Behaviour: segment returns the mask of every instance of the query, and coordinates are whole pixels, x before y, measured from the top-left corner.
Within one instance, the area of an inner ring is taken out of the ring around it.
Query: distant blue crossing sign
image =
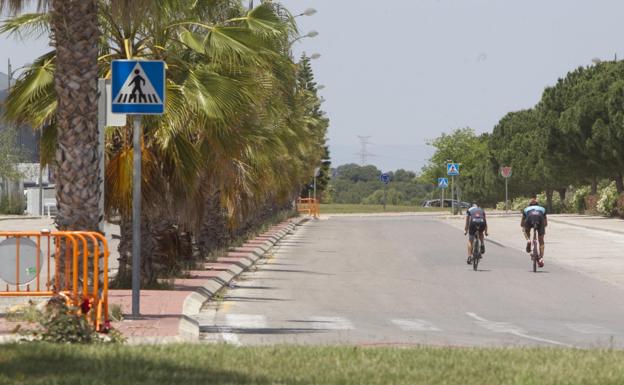
[[[388,184],[390,180],[390,175],[386,173],[382,173],[380,176],[380,180],[385,184]]]
[[[135,114],[164,114],[165,92],[165,66],[163,61],[119,60],[112,61],[112,102],[111,104],[113,113]]]
[[[447,175],[452,176],[460,175],[459,174],[459,164],[457,163],[448,163],[447,166]]]
[[[448,178],[438,178],[438,188],[443,189],[448,188],[449,183],[448,182]]]

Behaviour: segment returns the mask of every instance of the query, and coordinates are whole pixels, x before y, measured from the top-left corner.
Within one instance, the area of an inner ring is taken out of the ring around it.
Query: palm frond
[[[45,35],[49,34],[50,30],[50,18],[48,13],[27,13],[3,20],[0,26],[0,34],[6,34],[9,36],[15,36],[21,39],[38,39]]]

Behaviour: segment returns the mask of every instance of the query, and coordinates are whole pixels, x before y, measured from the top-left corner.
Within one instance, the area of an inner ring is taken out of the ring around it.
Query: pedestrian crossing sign
[[[459,175],[459,164],[457,163],[448,163],[447,166],[447,175],[454,176]]]
[[[163,61],[118,60],[112,61],[112,97],[111,104],[113,113],[136,114],[140,115],[147,114],[164,114],[165,92],[165,67]]]
[[[438,178],[438,188],[439,188],[443,189],[448,188],[448,178]]]

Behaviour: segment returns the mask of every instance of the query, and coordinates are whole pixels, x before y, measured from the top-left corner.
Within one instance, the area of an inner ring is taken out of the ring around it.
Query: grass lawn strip
[[[488,384],[547,385],[583,384],[587,385],[624,384],[624,351],[539,348],[439,348],[429,347],[405,348],[319,347],[292,346],[258,347],[234,347],[223,345],[181,345],[151,346],[93,345],[88,346],[36,344],[4,345],[0,350],[0,384],[177,384],[182,385],[205,384],[408,384],[443,384],[484,385]]]

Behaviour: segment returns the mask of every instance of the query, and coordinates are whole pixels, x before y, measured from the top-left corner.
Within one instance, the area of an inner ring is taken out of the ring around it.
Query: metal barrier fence
[[[318,218],[320,214],[320,205],[317,199],[311,198],[299,198],[297,202],[297,208],[298,212],[302,213],[306,213],[311,216]]]
[[[44,231],[37,232],[0,232],[0,279],[5,284],[0,289],[0,297],[15,297],[20,296],[43,297],[62,295],[66,297],[69,304],[80,308],[81,312],[93,322],[96,330],[101,331],[108,326],[108,262],[109,252],[106,238],[102,234],[95,232],[69,231]]]

